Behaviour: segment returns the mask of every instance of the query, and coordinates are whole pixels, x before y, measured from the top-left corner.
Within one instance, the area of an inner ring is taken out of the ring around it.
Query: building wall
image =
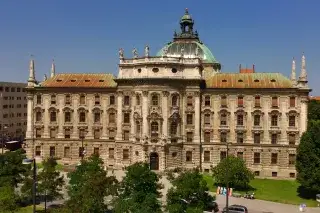
[[[29,94],[29,104],[32,109],[29,120],[34,122],[29,129],[27,141],[27,154],[42,159],[51,155],[61,158],[62,163],[71,164],[77,163],[80,158],[79,149],[82,145],[82,140],[86,151],[86,157],[98,150],[107,167],[119,169],[139,161],[149,162],[150,154],[156,152],[159,158],[159,169],[163,170],[176,167],[194,168],[199,166],[202,158],[202,169],[207,170],[219,163],[226,151],[226,143],[229,143],[230,154],[243,156],[249,168],[253,170],[257,175],[265,177],[279,177],[286,178],[295,176],[295,168],[294,163],[296,150],[301,134],[306,129],[307,97],[292,90],[264,91],[245,90],[241,91],[201,89],[196,85],[182,85],[178,81],[171,83],[163,83],[163,85],[121,85],[112,91],[100,90],[93,91],[87,90],[84,94],[81,90],[71,93],[67,91],[37,91]],[[261,115],[260,125],[254,125],[254,115]],[[172,129],[172,122],[177,122],[177,130],[175,134]],[[255,106],[255,97],[260,97],[260,106]],[[80,122],[80,113],[85,113],[85,122]],[[294,124],[289,126],[289,116],[294,116]],[[51,113],[56,113],[56,121],[50,121]],[[277,123],[271,125],[273,115],[277,115]],[[66,112],[70,112],[70,121],[66,122],[65,117]],[[276,98],[278,106],[272,106],[272,97]],[[260,134],[260,142],[254,140],[254,134]],[[226,124],[221,124],[223,114],[227,117]],[[243,124],[238,122],[238,115],[243,115]],[[172,104],[174,95],[178,96],[176,105]],[[241,101],[237,97],[243,97],[243,106],[238,106]],[[289,141],[289,135],[295,135],[294,141]],[[294,97],[294,106],[290,104],[290,97]],[[70,103],[66,102],[66,96],[70,94]],[[83,141],[80,136],[83,130],[85,135]],[[276,138],[272,143],[271,136],[276,134]],[[226,134],[226,141],[223,140],[221,134]],[[243,141],[236,139],[243,134]],[[81,104],[81,97],[85,97],[85,102]],[[95,118],[95,113],[99,114],[100,119]],[[226,105],[222,102],[225,95]],[[37,113],[41,115],[40,119],[36,117]],[[114,113],[114,119],[110,114]],[[66,136],[68,129],[70,134]],[[156,129],[155,121],[158,125]]]
[[[27,84],[20,83],[6,82],[0,82],[0,136],[6,138],[12,138],[24,136],[25,134],[27,123],[27,100],[26,96],[27,94],[25,88]]]

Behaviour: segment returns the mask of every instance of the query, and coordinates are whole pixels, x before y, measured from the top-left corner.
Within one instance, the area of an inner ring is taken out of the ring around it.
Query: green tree
[[[229,186],[230,188],[234,188],[239,190],[243,190],[251,188],[250,187],[249,183],[254,177],[253,173],[247,168],[244,160],[233,156],[229,156],[228,158],[222,160],[218,165],[213,168],[212,169],[212,176],[214,179],[216,185],[222,186],[226,186],[228,180]]]
[[[211,205],[215,199],[214,197],[208,194],[208,190],[207,184],[202,175],[197,168],[193,170],[183,171],[176,177],[171,175],[171,182],[174,187],[170,188],[167,194],[167,209],[169,213],[194,212],[194,213],[201,212],[206,209]]]
[[[68,174],[69,179],[70,178],[68,190],[69,200],[66,202],[67,208],[73,212],[82,213],[100,213],[104,212],[108,208],[105,204],[105,198],[109,195],[115,195],[117,191],[117,179],[113,176],[107,176],[107,172],[103,168],[103,163],[102,159],[95,155],[93,155],[87,160],[83,160],[79,166],[77,166],[76,170]]]
[[[308,121],[315,120],[320,120],[320,101],[315,100],[311,100],[308,104]]]
[[[159,179],[158,175],[149,169],[149,165],[145,163],[136,163],[126,168],[126,175],[123,179],[120,185],[119,195],[114,201],[114,208],[116,213],[146,213],[153,212],[157,213],[162,212],[161,208],[161,204],[158,199],[161,195],[159,190],[163,187],[158,183]]]
[[[302,135],[297,151],[296,165],[297,175],[297,181],[301,184],[302,188],[301,195],[310,197],[309,196],[313,197],[315,194],[320,192],[320,132],[320,120],[313,120],[309,122],[307,131]]]
[[[25,159],[25,151],[21,149],[18,149],[20,150],[9,152],[7,152],[3,154],[0,154],[0,186],[5,186],[9,184],[10,186],[17,187],[17,184],[22,182],[24,177],[26,173],[30,170],[31,166],[25,165],[22,164],[23,159]]]
[[[18,197],[15,193],[15,190],[13,186],[7,185],[5,186],[1,186],[0,189],[0,208],[1,212],[15,212],[15,209],[16,211],[18,207],[17,205]]]
[[[63,197],[61,192],[64,184],[64,180],[62,175],[61,177],[59,170],[58,172],[56,168],[58,164],[55,158],[48,158],[42,162],[43,167],[41,171],[39,172],[38,177],[38,189],[39,193],[42,193],[45,197],[45,210],[46,208],[46,204],[47,198],[51,201],[54,199],[61,198]]]

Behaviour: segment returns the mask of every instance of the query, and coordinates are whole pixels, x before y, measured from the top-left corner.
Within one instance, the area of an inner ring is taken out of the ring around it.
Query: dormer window
[[[241,79],[239,79],[238,82],[243,82],[243,80]]]
[[[255,79],[254,82],[258,83],[260,81],[257,79]]]
[[[224,83],[228,81],[224,79],[221,81],[224,82]]]
[[[274,79],[269,80],[273,83],[277,81]]]

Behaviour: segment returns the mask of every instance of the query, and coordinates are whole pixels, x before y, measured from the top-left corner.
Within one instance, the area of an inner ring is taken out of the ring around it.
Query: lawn
[[[253,179],[250,184],[252,187],[256,189],[254,193],[256,198],[258,199],[277,202],[281,203],[292,204],[299,204],[304,203],[308,206],[317,206],[317,202],[314,200],[309,200],[298,197],[297,188],[299,187],[299,183],[293,180],[286,180],[264,179]],[[210,175],[204,175],[204,178],[207,182],[209,189],[214,192],[216,191],[216,187],[214,186],[214,182]],[[244,192],[238,192],[243,194]]]
[[[21,208],[14,212],[19,213],[32,213],[33,211],[33,207],[31,204],[30,206],[24,207]],[[45,208],[42,206],[37,205],[36,208],[36,210],[42,210]]]

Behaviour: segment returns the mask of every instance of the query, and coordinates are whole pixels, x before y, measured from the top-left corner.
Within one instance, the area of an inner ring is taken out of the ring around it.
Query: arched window
[[[139,121],[136,121],[136,134],[138,134],[139,135],[141,131],[141,126]]]
[[[171,102],[172,106],[178,106],[178,96],[177,95],[173,95],[172,98],[172,104]]]
[[[40,122],[42,119],[42,113],[39,111],[37,111],[36,114],[36,122]]]
[[[152,105],[154,106],[158,106],[159,102],[158,100],[158,96],[156,95],[152,95]]]
[[[56,112],[54,111],[53,110],[50,114],[50,121],[52,122],[56,122],[57,121],[56,116]]]
[[[157,122],[152,122],[151,125],[151,130],[152,132],[156,132],[159,131],[159,127]]]
[[[177,133],[177,123],[176,122],[172,122],[170,126],[170,129],[171,135],[176,135]]]
[[[136,95],[136,105],[139,106],[140,104],[140,96],[138,95]]]

